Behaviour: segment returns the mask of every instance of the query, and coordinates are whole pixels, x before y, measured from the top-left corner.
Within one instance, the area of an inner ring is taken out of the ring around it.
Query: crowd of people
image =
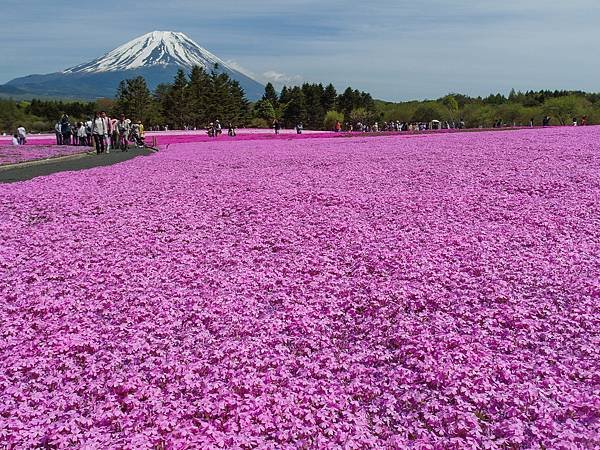
[[[127,118],[122,114],[118,119],[108,117],[105,111],[95,113],[93,118],[89,118],[83,122],[78,122],[72,123],[65,113],[55,125],[55,130],[56,140],[58,145],[69,145],[94,147],[97,154],[106,153],[110,153],[111,149],[124,151],[128,151],[130,142],[139,147],[145,147],[145,133],[143,124],[139,121],[133,121]]]
[[[206,129],[207,133],[209,137],[217,137],[221,135],[223,131],[222,125],[218,119],[213,122],[209,123]],[[236,128],[230,121],[227,126],[228,132],[228,137],[234,137],[238,134],[236,132]]]
[[[128,151],[129,142],[140,148],[145,146],[145,133],[143,124],[139,121],[133,121],[127,118],[122,114],[118,119],[108,117],[106,111],[95,113],[93,118],[89,118],[85,121],[72,122],[65,113],[55,125],[56,141],[58,145],[69,145],[94,147],[97,154],[110,153],[111,149]],[[447,129],[462,129],[466,128],[465,122],[462,118],[458,121],[443,121],[435,120],[428,122],[409,122],[397,121],[366,123],[359,122],[355,123],[346,122],[343,126],[340,121],[335,121],[334,132],[387,132],[420,131]],[[26,145],[28,133],[24,126],[19,126],[11,139],[14,146]],[[218,119],[207,125],[206,132],[211,137],[219,137],[223,132],[223,128]],[[495,119],[492,128],[516,127],[517,123],[506,123],[501,119]],[[572,126],[584,126],[588,124],[587,115],[580,118],[573,117]],[[277,136],[283,127],[279,119],[274,119],[271,127]],[[235,127],[230,121],[227,125],[227,135],[234,138],[237,134]],[[304,129],[303,122],[298,122],[294,128],[297,134],[302,134]],[[551,116],[544,116],[540,125],[545,127],[550,126]],[[151,128],[156,131],[168,131],[168,126],[158,127]],[[535,118],[531,118],[529,122],[530,128],[536,125]],[[185,126],[185,130],[193,128]]]

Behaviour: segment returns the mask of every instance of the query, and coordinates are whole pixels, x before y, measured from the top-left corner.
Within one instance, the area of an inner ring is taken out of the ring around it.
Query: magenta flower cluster
[[[42,145],[24,145],[22,146],[0,146],[0,166],[31,161],[72,155],[89,151],[90,147],[74,146]]]
[[[109,167],[53,175],[0,188],[0,448],[250,448],[579,449],[600,447],[600,162],[598,128],[565,129],[369,138],[236,141],[169,145],[168,150]]]

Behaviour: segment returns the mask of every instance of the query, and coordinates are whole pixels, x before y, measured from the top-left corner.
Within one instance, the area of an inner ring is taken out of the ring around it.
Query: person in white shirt
[[[104,144],[106,149],[106,153],[110,153],[110,141],[109,139],[112,131],[111,126],[111,120],[107,115],[105,111],[101,111],[101,118],[103,122],[104,126]]]
[[[79,123],[78,124],[77,135],[79,139],[79,145],[82,146],[86,146],[87,144],[87,139],[86,126],[81,122]]]
[[[24,145],[26,142],[27,133],[25,128],[21,125],[22,126],[19,126],[17,130],[19,145]]]
[[[62,139],[61,126],[60,122],[57,122],[55,125],[55,136],[56,134],[57,145],[62,145]]]
[[[14,134],[12,138],[12,144],[13,146],[17,146],[20,145],[19,142],[19,136],[18,134]]]
[[[92,122],[92,134],[94,141],[96,149],[97,154],[104,153],[105,149],[105,134],[107,134],[106,122],[102,118],[98,113],[95,113]]]

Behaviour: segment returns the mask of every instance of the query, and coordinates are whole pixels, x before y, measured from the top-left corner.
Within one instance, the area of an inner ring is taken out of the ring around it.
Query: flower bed
[[[68,156],[85,152],[90,151],[90,147],[78,146],[39,145],[25,145],[21,146],[0,146],[0,166],[5,165],[52,158],[64,156]]]
[[[42,446],[104,448],[598,448],[600,284],[600,158],[597,148],[597,128],[433,135],[403,139],[396,137],[259,141],[171,145],[169,150],[113,166],[50,176],[0,187],[0,441],[18,449]]]

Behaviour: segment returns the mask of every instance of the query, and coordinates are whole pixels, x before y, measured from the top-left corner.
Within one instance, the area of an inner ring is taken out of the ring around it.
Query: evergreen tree
[[[199,66],[194,66],[191,71],[189,84],[187,94],[189,113],[191,124],[196,127],[201,127],[210,122],[210,112],[208,109],[208,103],[210,95],[210,78],[203,68]]]
[[[124,80],[120,83],[117,94],[116,110],[121,113],[134,120],[139,120],[147,124],[157,120],[157,111],[151,93],[148,88],[145,80],[141,75],[133,79]]]
[[[266,99],[262,99],[255,104],[254,109],[254,113],[256,117],[267,121],[268,122],[272,122],[276,117],[276,113],[270,101]]]
[[[262,98],[262,100],[266,100],[270,102],[273,108],[275,109],[279,108],[279,97],[276,92],[272,83],[268,82],[266,86],[265,87],[265,92]]]
[[[299,123],[306,121],[307,113],[304,95],[302,91],[299,87],[294,87],[288,94],[290,99],[284,107],[283,112],[283,120],[287,128],[288,127],[293,127]]]
[[[337,96],[337,92],[334,86],[331,83],[326,86],[323,95],[322,102],[323,110],[330,111],[334,109]]]
[[[187,89],[188,91],[188,80],[183,70],[179,69],[176,75],[174,82],[170,87],[167,92],[161,109],[164,111],[165,118],[171,127],[178,128],[183,128],[184,126],[189,124],[190,118]]]

